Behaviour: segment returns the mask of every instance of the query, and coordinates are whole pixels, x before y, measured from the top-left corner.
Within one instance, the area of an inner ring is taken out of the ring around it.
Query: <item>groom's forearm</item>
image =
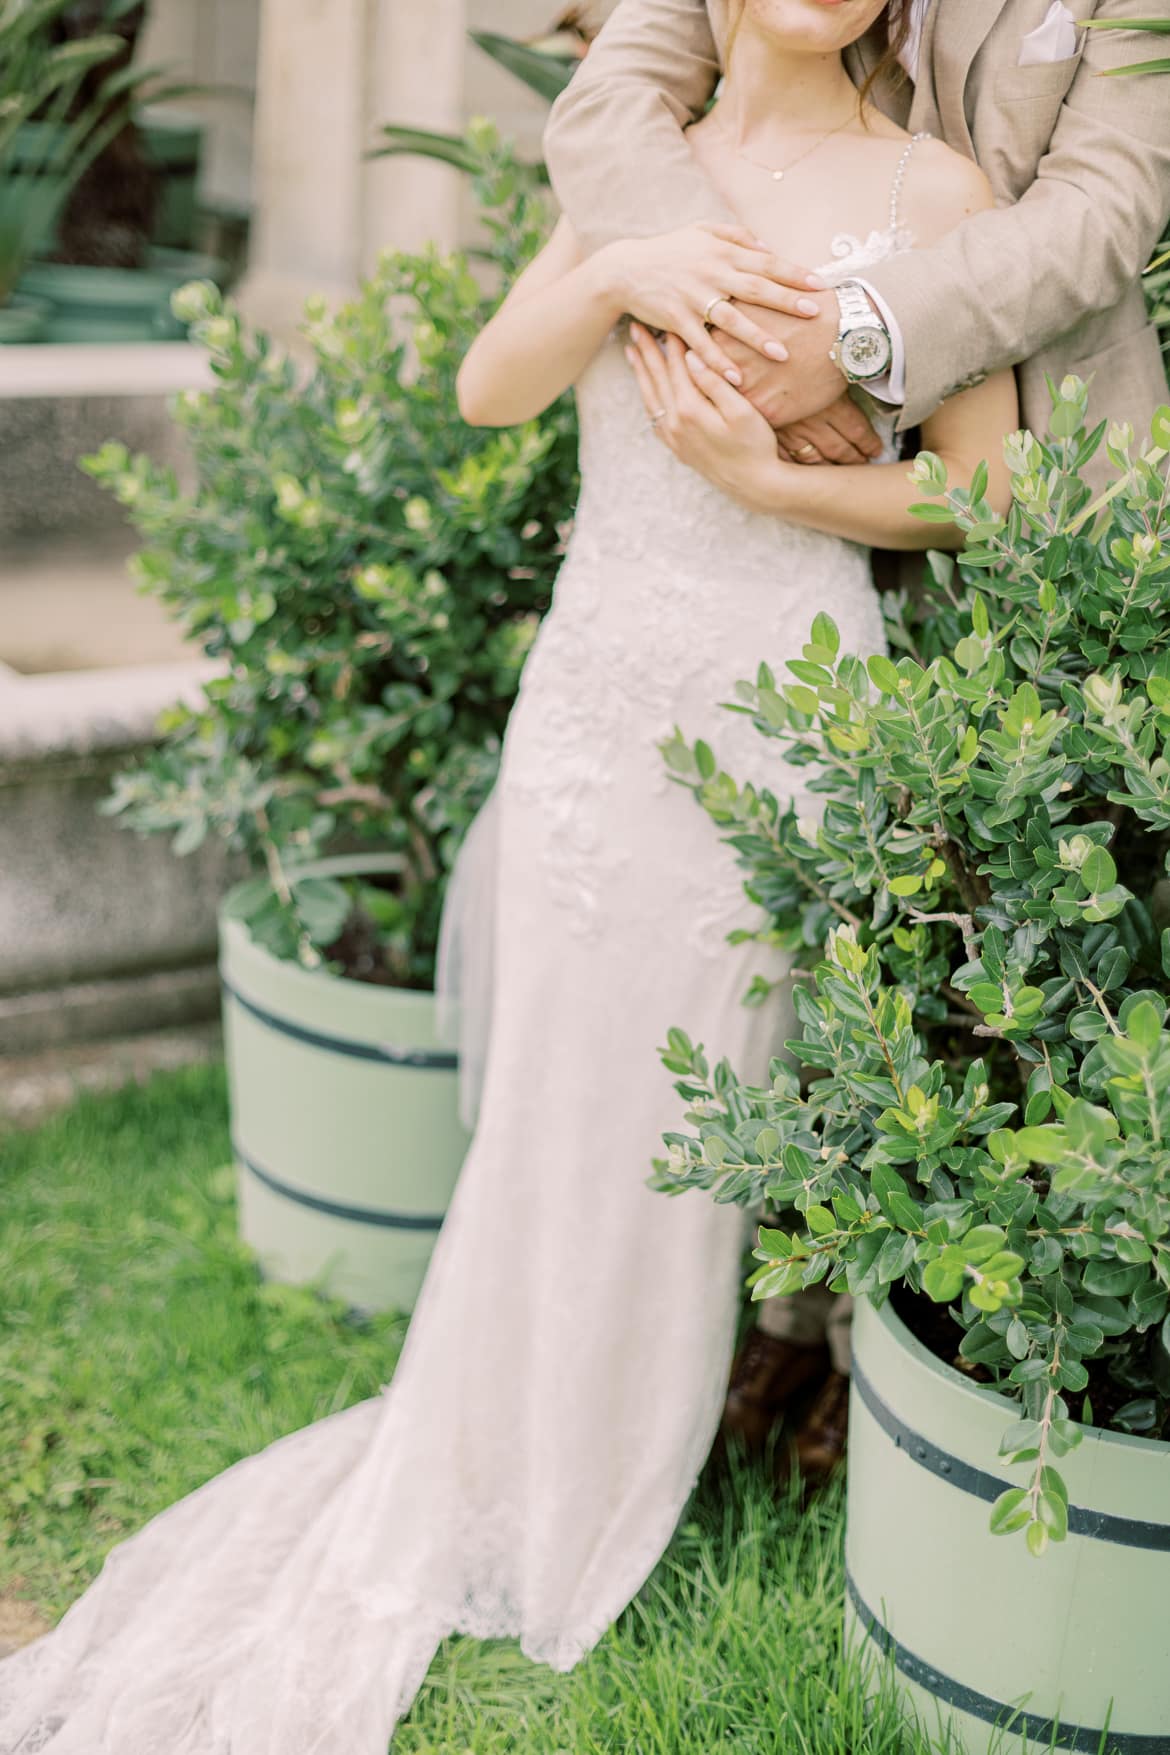
[[[692,223],[726,223],[734,218],[709,179],[698,168],[681,130],[705,108],[719,76],[718,55],[705,0],[622,0],[555,106],[545,134],[545,150],[555,193],[586,250],[618,239],[651,236]]]
[[[896,316],[905,348],[906,376],[903,427],[913,427],[959,387],[1038,354],[1088,317],[1111,310],[1136,282],[1161,234],[1170,205],[1170,75],[1101,78],[1106,69],[1141,59],[1141,38],[1125,33],[1092,32],[1036,181],[1015,204],[975,215],[929,249],[904,253],[866,270],[866,276]],[[1148,13],[1148,0],[1110,0],[1095,11],[1100,19]]]

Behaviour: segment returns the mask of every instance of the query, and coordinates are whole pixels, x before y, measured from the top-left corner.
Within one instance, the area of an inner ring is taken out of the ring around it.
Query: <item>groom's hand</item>
[[[817,318],[794,318],[752,307],[750,317],[783,344],[789,358],[778,364],[719,331],[717,339],[742,377],[742,392],[777,431],[781,450],[795,462],[864,463],[880,455],[882,444],[865,414],[847,395],[847,381],[829,355],[838,338],[839,313],[835,296],[830,292],[816,296],[822,310]]]
[[[718,341],[743,377],[741,390],[776,430],[821,413],[844,393],[847,381],[829,355],[838,338],[839,316],[836,297],[832,291],[809,295],[821,308],[818,317],[793,318],[782,313],[749,306],[750,318],[780,343],[789,356],[782,362],[772,361],[753,349],[747,349],[713,323]]]
[[[829,463],[840,465],[857,465],[874,461],[883,453],[883,444],[866,414],[848,394],[844,394],[820,415],[781,429],[776,434],[779,451],[793,462],[806,465]]]

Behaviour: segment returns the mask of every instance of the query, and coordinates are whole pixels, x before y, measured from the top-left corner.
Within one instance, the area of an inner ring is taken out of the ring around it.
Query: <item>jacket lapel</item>
[[[928,14],[911,123],[913,128],[929,128],[943,137],[953,148],[975,156],[964,101],[972,64],[1009,0],[931,0]],[[930,126],[937,117],[937,127]]]

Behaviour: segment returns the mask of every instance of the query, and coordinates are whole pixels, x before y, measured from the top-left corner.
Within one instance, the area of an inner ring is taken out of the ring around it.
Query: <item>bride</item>
[[[717,1428],[735,1326],[743,1233],[739,1211],[701,1199],[662,1200],[644,1186],[651,1158],[677,1107],[654,1050],[676,1020],[750,1076],[762,1074],[787,1027],[782,1009],[747,1010],[740,1001],[752,973],[783,974],[779,953],[726,935],[759,922],[733,862],[685,791],[669,784],[658,745],[677,722],[741,774],[758,767],[760,741],[746,719],[716,709],[738,679],[799,654],[814,609],[834,617],[846,648],[867,654],[883,641],[866,546],[920,548],[959,536],[913,520],[905,464],[805,469],[780,460],[771,430],[729,384],[656,331],[680,286],[708,308],[729,294],[759,304],[790,300],[771,250],[822,266],[822,290],[888,252],[928,243],[989,197],[979,172],[933,140],[914,143],[857,95],[840,52],[885,12],[880,0],[746,0],[721,102],[691,133],[692,147],[743,218],[745,231],[690,230],[609,247],[584,261],[564,222],[472,349],[459,379],[462,411],[474,423],[524,422],[575,383],[580,404],[582,489],[574,536],[508,730],[489,834],[461,891],[493,896],[494,987],[478,1128],[394,1381],[381,1394],[282,1439],[217,1477],[112,1550],[99,1577],[53,1632],[0,1665],[0,1751],[57,1755],[381,1755],[445,1635],[516,1636],[531,1657],[566,1670],[591,1648],[641,1586],[667,1545]],[[1017,421],[1011,375],[963,393],[931,418],[923,437],[962,482]],[[801,789],[769,756],[768,785]],[[1004,497],[1003,475],[993,463],[991,497]]]

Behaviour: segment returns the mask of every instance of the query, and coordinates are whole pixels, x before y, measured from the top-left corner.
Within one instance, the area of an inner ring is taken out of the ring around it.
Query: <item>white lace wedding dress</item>
[[[654,1051],[675,1023],[754,1078],[788,1029],[779,1009],[747,1010],[740,999],[767,952],[724,942],[732,926],[758,922],[731,854],[687,792],[669,782],[657,744],[677,723],[738,775],[800,789],[745,717],[719,710],[738,680],[798,654],[816,610],[832,615],[849,650],[881,650],[882,624],[865,549],[743,510],[675,461],[655,439],[615,337],[580,382],[583,488],[569,554],[522,681],[493,802],[495,834],[477,839],[498,861],[494,890],[482,871],[469,890],[494,897],[494,992],[483,1098],[473,1144],[392,1384],[374,1397],[282,1439],[210,1481],[111,1551],[97,1580],[51,1633],[0,1664],[0,1753],[64,1755],[381,1755],[447,1633],[518,1637],[530,1656],[566,1670],[591,1648],[636,1593],[665,1549],[716,1432],[733,1340],[745,1231],[741,1213],[697,1195],[669,1200],[644,1186],[662,1131],[679,1124],[679,1103]],[[906,244],[894,214],[889,230],[842,243],[828,273],[841,277]]]

